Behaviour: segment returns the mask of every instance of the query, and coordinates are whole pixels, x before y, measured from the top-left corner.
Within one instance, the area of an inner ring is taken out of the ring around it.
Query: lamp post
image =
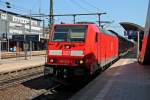
[[[28,50],[27,45],[27,40],[25,32],[25,25],[24,23],[23,28],[24,32],[23,30],[24,34],[24,55],[25,53],[24,57],[25,55],[25,60],[27,60],[27,54]],[[28,24],[28,23],[27,22],[27,24]]]
[[[140,52],[140,31],[137,31],[137,60],[138,60]]]
[[[1,56],[2,55],[1,48],[1,39],[0,42],[0,64],[1,62]]]
[[[31,35],[31,8],[30,10],[30,15],[29,28],[29,32]],[[30,39],[30,60],[32,56],[32,41]]]
[[[27,45],[27,41],[26,34],[25,34],[24,35],[24,40],[25,38],[24,43],[24,48],[25,56],[25,60],[27,60],[27,54],[28,50]],[[29,23],[27,23],[29,26],[29,34],[31,34],[31,18],[32,20],[31,13],[31,9],[30,12]],[[32,44],[32,41],[29,41],[30,45],[30,59],[32,55],[31,53],[32,51],[32,46],[31,48]],[[24,27],[24,33],[25,33],[25,26]]]
[[[8,30],[8,23],[9,19],[8,18],[8,13],[6,9],[6,34],[7,46],[7,50],[9,53],[9,43]],[[9,2],[5,2],[6,6],[6,8],[11,8],[11,7]]]

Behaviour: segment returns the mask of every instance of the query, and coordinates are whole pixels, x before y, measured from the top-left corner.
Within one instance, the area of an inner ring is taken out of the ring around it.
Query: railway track
[[[81,89],[87,84],[89,83],[87,82],[83,82],[82,80],[80,81],[76,81],[70,82],[69,80],[69,82],[64,79],[59,79],[55,77],[52,77],[50,80],[51,84],[50,82],[51,86],[50,84],[49,87],[40,92],[36,94],[31,96],[32,97],[25,98],[28,100],[68,100],[70,98],[77,92]]]
[[[61,86],[61,84],[58,84],[54,86],[47,90],[45,90],[39,93],[34,96],[27,98],[28,100],[40,100],[42,99],[45,98],[44,100],[46,99],[47,100],[49,99],[45,96],[52,93],[51,92],[53,92],[56,88],[59,88]],[[46,98],[47,98],[47,99]]]
[[[27,81],[29,80],[33,80],[32,79],[40,77],[44,75],[43,72],[43,66],[36,66],[38,67],[28,68],[24,69],[10,72],[5,73],[1,73],[0,76],[0,90],[3,89],[16,85]]]
[[[58,88],[62,87],[63,86],[67,86],[68,84],[64,82],[66,81],[59,79],[55,77],[52,77],[51,80],[51,84],[48,89],[46,89],[35,95],[31,97],[27,98],[27,100],[43,100],[43,99],[45,100],[49,100],[47,95],[50,94],[51,94]]]

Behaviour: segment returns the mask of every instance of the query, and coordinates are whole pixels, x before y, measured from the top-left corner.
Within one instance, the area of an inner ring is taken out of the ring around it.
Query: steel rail
[[[0,90],[3,89],[16,85],[30,80],[40,77],[44,75],[43,72],[43,70],[37,70],[39,71],[31,72],[21,75],[16,76],[18,77],[8,78],[6,76],[7,79],[0,80]],[[28,71],[30,70],[25,70]],[[35,68],[34,70],[36,70]],[[6,75],[8,75],[7,73]]]

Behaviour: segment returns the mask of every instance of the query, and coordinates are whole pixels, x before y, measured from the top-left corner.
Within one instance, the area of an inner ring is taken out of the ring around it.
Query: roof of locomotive
[[[93,25],[97,25],[95,24],[54,24],[54,26],[80,26],[78,25],[83,26],[88,25],[86,26]]]
[[[93,23],[78,23],[74,24],[54,24],[54,26],[87,26],[92,27],[95,31],[96,32],[102,32],[102,33],[114,36],[118,36],[114,34],[113,34],[109,31],[105,29],[98,26],[97,24]]]

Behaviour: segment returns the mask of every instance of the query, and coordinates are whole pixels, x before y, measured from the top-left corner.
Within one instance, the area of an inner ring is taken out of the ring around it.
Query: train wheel
[[[102,69],[100,68],[96,70],[96,73],[97,75],[101,73],[102,71]]]
[[[94,66],[95,65],[91,64],[89,66],[89,73],[91,76],[94,72]]]
[[[57,73],[56,71],[57,74],[55,75],[59,78],[64,78],[64,69],[57,69]]]
[[[95,69],[95,65],[91,63],[91,65],[90,63],[88,69],[85,70],[84,81],[85,82],[90,82],[88,81],[92,80],[96,73],[97,72],[93,70],[95,70],[94,67]]]
[[[101,72],[101,68],[99,64],[95,64],[95,65],[94,69],[95,67],[93,74],[93,76],[96,76],[100,74]]]
[[[83,82],[85,82],[85,83],[90,81],[92,78],[92,76],[88,70],[85,70],[85,75],[83,77]]]
[[[101,66],[100,69],[102,73],[105,69],[105,66]]]

